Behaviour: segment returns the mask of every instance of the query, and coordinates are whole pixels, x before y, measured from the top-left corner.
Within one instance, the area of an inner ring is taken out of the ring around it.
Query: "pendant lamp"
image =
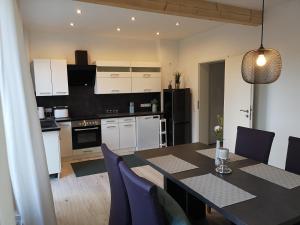
[[[242,65],[242,76],[244,80],[248,83],[255,84],[268,84],[276,81],[279,77],[281,73],[282,65],[282,61],[280,53],[274,49],[268,49],[264,48],[263,44],[264,30],[264,11],[265,5],[263,0],[262,11],[262,21],[261,40],[261,44],[260,48],[256,50],[252,50],[246,53],[243,58]]]

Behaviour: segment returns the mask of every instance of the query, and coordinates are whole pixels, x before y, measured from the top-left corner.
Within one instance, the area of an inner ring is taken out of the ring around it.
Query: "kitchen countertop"
[[[136,112],[134,113],[113,113],[111,114],[109,113],[86,116],[82,116],[78,117],[79,116],[74,117],[60,118],[56,118],[55,121],[58,122],[64,122],[81,120],[98,119],[114,118],[127,117],[145,116],[156,115],[163,115],[163,112],[155,112],[157,113],[149,112]]]

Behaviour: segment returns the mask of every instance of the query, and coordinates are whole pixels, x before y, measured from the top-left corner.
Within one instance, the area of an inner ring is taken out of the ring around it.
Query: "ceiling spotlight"
[[[135,17],[131,17],[131,21],[135,21],[137,19]]]
[[[157,32],[156,35],[159,36],[160,34],[160,32]]]
[[[77,9],[76,12],[77,14],[81,15],[82,13],[81,9]]]
[[[176,22],[176,26],[179,26],[181,24],[178,22]]]
[[[118,27],[117,30],[119,32],[122,30]]]
[[[75,25],[72,21],[70,24],[71,27],[74,27]]]

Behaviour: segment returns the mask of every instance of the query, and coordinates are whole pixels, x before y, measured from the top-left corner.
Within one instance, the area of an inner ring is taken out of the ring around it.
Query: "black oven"
[[[100,120],[84,120],[82,121],[73,121],[72,124],[72,140],[73,150],[77,150],[87,148],[95,147],[100,146],[102,142],[101,139],[101,133]]]

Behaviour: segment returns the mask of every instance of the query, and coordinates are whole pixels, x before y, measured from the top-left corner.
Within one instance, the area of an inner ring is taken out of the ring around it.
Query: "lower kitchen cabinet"
[[[126,123],[119,123],[120,137],[120,149],[135,149],[136,145],[136,131],[135,122],[130,122]]]
[[[58,174],[58,178],[61,171],[61,163],[60,148],[60,144],[59,131],[51,131],[47,132],[42,132],[44,144],[47,162],[49,174]]]
[[[119,127],[118,123],[109,123],[105,124],[101,124],[101,131],[102,139],[102,143],[104,143],[112,150],[116,150],[120,148],[119,133]]]
[[[59,122],[58,124],[61,129],[60,130],[60,139],[61,153],[61,157],[69,157],[73,155],[72,144],[72,131],[71,122]]]

